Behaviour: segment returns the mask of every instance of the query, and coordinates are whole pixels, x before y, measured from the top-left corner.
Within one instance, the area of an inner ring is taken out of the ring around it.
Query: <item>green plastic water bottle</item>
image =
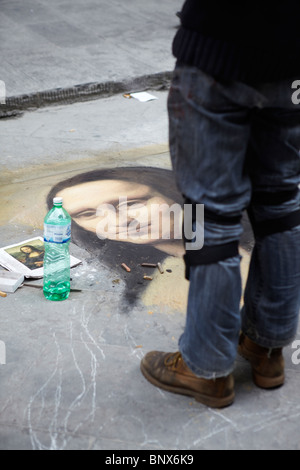
[[[61,197],[55,197],[53,200],[53,207],[46,216],[44,220],[44,244],[45,248],[44,261],[44,274],[43,291],[46,299],[54,301],[61,301],[69,298],[70,288],[70,261],[69,246],[71,235],[71,217],[63,207],[63,201]]]

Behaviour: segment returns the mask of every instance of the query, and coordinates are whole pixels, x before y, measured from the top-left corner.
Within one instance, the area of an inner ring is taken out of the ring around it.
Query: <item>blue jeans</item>
[[[183,66],[175,69],[168,100],[170,152],[178,188],[185,197],[203,205],[216,218],[205,220],[204,226],[204,246],[214,247],[239,240],[243,230],[240,220],[243,211],[250,208],[257,222],[284,217],[300,209],[300,106],[292,103],[292,79],[270,84],[261,84],[254,87],[238,82],[221,83],[196,68]],[[194,373],[201,377],[209,378],[226,376],[233,370],[240,330],[259,345],[269,348],[283,347],[289,344],[296,335],[300,305],[300,224],[279,232],[256,236],[244,297],[244,306],[240,312],[241,287],[240,256],[236,255],[216,262],[191,266],[189,275],[190,285],[185,329],[179,341],[179,348],[186,363]],[[252,196],[261,192],[266,195],[275,195],[274,204]],[[290,190],[291,197],[280,202],[275,201],[277,195]],[[225,225],[217,220],[227,217],[236,222]]]

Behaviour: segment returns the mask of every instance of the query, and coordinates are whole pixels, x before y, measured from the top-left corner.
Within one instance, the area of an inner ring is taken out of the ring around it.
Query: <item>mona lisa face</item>
[[[160,244],[174,239],[174,225],[181,232],[181,208],[170,199],[166,198],[162,194],[146,185],[119,180],[100,180],[98,181],[86,182],[62,190],[56,195],[63,198],[63,205],[74,221],[83,228],[98,235],[98,237],[138,244]],[[170,216],[170,206],[177,208],[176,214]]]
[[[24,253],[29,254],[33,251],[32,250],[29,246],[24,246],[20,248],[20,252],[21,251]]]

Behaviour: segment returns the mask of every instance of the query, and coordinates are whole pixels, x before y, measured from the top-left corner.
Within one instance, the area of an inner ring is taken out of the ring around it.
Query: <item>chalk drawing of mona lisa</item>
[[[159,168],[139,167],[120,167],[96,170],[74,176],[55,185],[48,195],[47,200],[48,208],[52,207],[53,196],[63,196],[64,206],[72,218],[72,241],[95,255],[102,263],[118,272],[126,282],[126,290],[125,297],[128,304],[132,305],[136,300],[149,285],[143,278],[145,270],[140,263],[163,263],[167,259],[182,259],[184,248],[182,238],[178,236],[178,224],[177,215],[172,218],[168,209],[174,204],[181,209],[183,199],[177,190],[173,172],[169,170]],[[131,208],[141,208],[138,227],[129,219],[121,224],[119,214],[124,200],[129,214]],[[101,228],[104,214],[98,209],[104,205],[108,210],[106,214],[107,220],[112,221],[109,229],[102,233]],[[122,269],[121,263],[134,268],[128,276]],[[178,290],[178,286],[171,284],[169,296],[174,295],[174,291]],[[158,273],[155,267],[152,272],[148,269],[146,274]],[[156,227],[153,231],[152,220],[156,219]],[[111,209],[113,217],[109,219],[109,209]],[[160,222],[157,229],[157,216],[158,215]],[[159,209],[159,214],[155,214],[155,208]],[[183,295],[188,291],[184,286]],[[182,274],[182,284],[186,283]],[[124,229],[128,235],[124,238]],[[163,224],[164,217],[167,222]]]

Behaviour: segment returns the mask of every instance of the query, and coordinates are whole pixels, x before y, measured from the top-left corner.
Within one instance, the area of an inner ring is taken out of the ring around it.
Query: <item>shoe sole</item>
[[[270,389],[277,388],[283,385],[285,380],[285,375],[283,374],[279,375],[281,376],[273,377],[269,377],[263,376],[256,372],[252,366],[251,364],[252,370],[252,376],[254,384],[260,388],[266,389]],[[252,355],[251,352],[247,352],[244,347],[239,346],[238,351],[239,355],[251,363],[251,359]]]
[[[234,392],[230,395],[226,397],[222,398],[217,398],[198,393],[192,390],[184,388],[173,386],[168,385],[160,382],[151,375],[147,370],[141,362],[140,368],[142,373],[147,380],[153,385],[157,387],[166,391],[174,393],[193,397],[197,401],[209,407],[214,408],[223,408],[229,406],[233,403],[235,396]]]

